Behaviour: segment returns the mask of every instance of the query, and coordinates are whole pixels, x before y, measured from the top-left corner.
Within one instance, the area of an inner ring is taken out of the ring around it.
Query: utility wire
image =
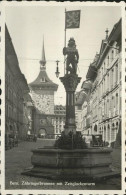
[[[36,61],[40,61],[40,59],[36,59],[28,58],[18,57],[19,59],[26,60]],[[93,59],[81,59],[78,61],[91,60],[95,60]],[[45,60],[48,62],[56,62],[56,60]],[[60,62],[65,62],[62,60],[60,60]]]
[[[26,60],[36,61],[40,61],[40,59],[27,58],[23,57],[18,57],[19,59]],[[92,59],[87,59],[89,58],[85,59],[80,59],[79,61],[92,60],[94,60],[94,58]],[[56,62],[56,60],[47,60],[47,62]],[[62,60],[60,60],[60,62],[65,62]],[[108,58],[111,59],[117,59],[115,58]]]

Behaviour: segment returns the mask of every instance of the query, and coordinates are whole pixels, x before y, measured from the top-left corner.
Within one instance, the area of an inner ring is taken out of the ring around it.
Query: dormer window
[[[45,77],[44,77],[42,78],[41,78],[40,82],[45,82]]]

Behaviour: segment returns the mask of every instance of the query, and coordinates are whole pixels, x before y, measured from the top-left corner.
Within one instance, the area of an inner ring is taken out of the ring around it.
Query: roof
[[[101,43],[100,51],[99,54],[101,55],[103,52],[106,46],[107,39],[103,39]]]
[[[43,40],[43,44],[42,55],[42,59],[40,61],[40,70],[46,70],[46,59],[45,55],[44,42],[44,38]]]
[[[52,82],[49,78],[46,72],[47,71],[40,71],[38,76],[34,81],[29,84],[29,86],[34,87],[41,87],[45,89],[47,88],[48,90],[48,88],[53,90],[56,91],[58,87],[58,85]],[[43,82],[42,80],[43,78]]]
[[[121,28],[122,24],[122,20],[120,17],[120,19],[114,26],[108,38],[109,43],[111,41],[116,41],[118,36],[121,36],[122,29]]]
[[[122,20],[121,18],[114,26],[109,36],[108,35],[107,43],[109,44],[106,44],[106,40],[102,40],[100,51],[100,55],[97,63],[97,68],[99,68],[99,67],[107,54],[107,53],[111,47],[114,41],[118,42],[116,41],[121,40],[121,32],[122,34],[121,30]]]

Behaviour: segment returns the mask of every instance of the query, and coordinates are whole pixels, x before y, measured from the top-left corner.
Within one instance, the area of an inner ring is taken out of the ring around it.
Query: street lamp
[[[58,65],[59,61],[57,59],[56,64],[57,64],[56,71],[55,73],[57,78],[59,77],[59,73],[60,74]]]

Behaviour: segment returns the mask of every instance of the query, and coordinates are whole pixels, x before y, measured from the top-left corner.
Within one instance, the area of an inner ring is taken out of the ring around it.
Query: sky
[[[55,104],[65,104],[65,90],[63,85],[58,78],[57,79],[55,74],[56,68],[56,60],[60,60],[59,64],[60,76],[64,76],[64,63],[63,65],[64,57],[62,52],[64,45],[64,38],[65,16],[65,7],[67,11],[72,10],[81,10],[80,28],[76,29],[67,29],[66,34],[66,44],[70,38],[70,37],[74,37],[79,54],[80,57],[78,65],[78,76],[82,77],[81,82],[77,87],[77,91],[80,91],[82,82],[86,79],[86,75],[88,68],[90,64],[94,59],[96,52],[99,53],[102,39],[106,37],[105,31],[107,27],[110,33],[115,23],[117,23],[121,17],[121,6],[85,6],[82,4],[84,6],[64,6],[64,4],[55,6],[50,6],[47,1],[47,6],[6,6],[5,18],[8,29],[19,61],[19,65],[22,72],[25,76],[28,83],[34,81],[37,77],[39,73],[40,69],[40,65],[39,61],[41,60],[42,52],[43,37],[44,37],[45,53],[47,63],[46,64],[46,70],[48,75],[51,80],[59,85],[58,90],[55,94]]]

